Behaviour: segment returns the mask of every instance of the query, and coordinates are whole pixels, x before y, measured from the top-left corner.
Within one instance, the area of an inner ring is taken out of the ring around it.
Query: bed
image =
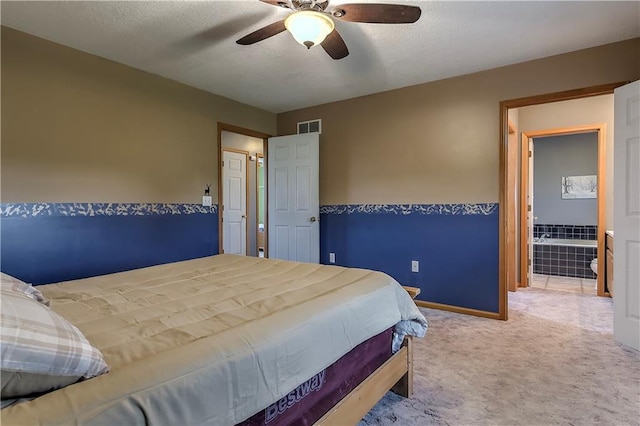
[[[406,291],[388,275],[374,271],[222,254],[198,259],[38,287],[53,312],[75,326],[97,352],[101,354],[108,367],[75,383],[5,408],[0,412],[2,424],[212,424],[216,425],[314,423],[322,424],[355,423],[392,387],[408,396],[411,391],[411,336],[423,337],[428,324]],[[320,387],[329,381],[325,375],[333,368],[352,382],[349,386],[338,385],[344,395],[323,399],[331,405],[302,420],[281,415],[301,399],[310,404]],[[359,365],[357,354],[370,354],[383,345],[369,365],[364,379],[341,365]]]

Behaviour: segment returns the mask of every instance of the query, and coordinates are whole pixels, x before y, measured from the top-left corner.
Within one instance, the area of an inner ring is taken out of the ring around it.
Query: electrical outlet
[[[212,197],[210,196],[203,196],[202,199],[202,206],[208,207],[212,206]]]
[[[415,273],[419,272],[419,261],[415,260],[412,260],[411,263],[411,271]]]
[[[331,252],[330,254],[329,252],[329,262],[333,264],[334,262],[335,264],[335,253]]]

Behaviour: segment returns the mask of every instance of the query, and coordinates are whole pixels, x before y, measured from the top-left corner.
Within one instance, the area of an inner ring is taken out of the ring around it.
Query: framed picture
[[[561,186],[562,184],[561,199],[593,199],[597,198],[597,175],[588,175],[586,176],[570,176],[562,177]]]

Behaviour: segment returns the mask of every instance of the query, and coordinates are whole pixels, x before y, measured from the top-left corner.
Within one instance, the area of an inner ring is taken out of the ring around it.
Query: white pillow
[[[107,372],[109,368],[99,350],[92,346],[78,329],[62,317],[30,296],[3,285],[1,289],[0,333],[1,349],[2,399],[20,397],[44,392],[62,387],[82,379],[90,378]]]

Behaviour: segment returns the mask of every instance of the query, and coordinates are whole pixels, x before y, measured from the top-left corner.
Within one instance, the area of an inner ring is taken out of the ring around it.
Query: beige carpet
[[[498,321],[427,309],[421,309],[429,321],[429,330],[426,337],[415,341],[414,397],[407,400],[389,392],[361,422],[360,426],[375,425],[640,425],[640,353],[615,343],[612,333],[612,300],[578,293],[530,288],[509,294],[509,322]]]

